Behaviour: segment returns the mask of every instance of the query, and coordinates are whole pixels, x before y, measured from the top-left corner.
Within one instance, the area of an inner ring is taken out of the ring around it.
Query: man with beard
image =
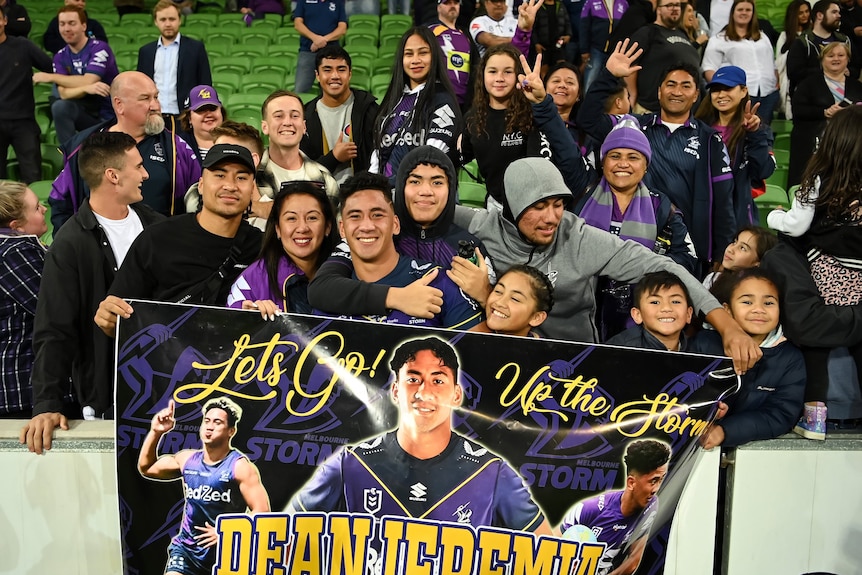
[[[184,140],[165,129],[158,97],[158,91],[153,81],[143,73],[131,71],[118,74],[111,87],[111,97],[116,119],[101,124],[81,133],[62,147],[66,161],[64,168],[54,182],[48,202],[51,208],[51,218],[55,234],[72,214],[76,213],[89,195],[89,188],[80,173],[77,163],[77,153],[83,141],[92,133],[104,131],[125,132],[135,139],[150,178],[143,185],[143,202],[159,213],[171,215],[185,212],[183,198],[187,189],[201,177],[201,168],[193,151]]]
[[[811,16],[814,26],[800,35],[791,46],[787,58],[787,72],[790,83],[790,91],[791,95],[802,80],[811,74],[820,73],[820,53],[825,46],[833,42],[842,42],[846,44],[850,53],[850,41],[845,35],[838,32],[841,24],[841,14],[838,2],[831,0],[820,0],[812,7]],[[860,71],[851,69],[851,77],[858,77]]]
[[[658,89],[663,79],[662,72],[671,63],[686,63],[699,70],[700,64],[700,55],[680,28],[683,12],[680,0],[658,0],[656,7],[656,19],[654,23],[645,26],[632,35],[631,41],[636,42],[643,52],[637,63],[642,69],[631,74],[625,79],[634,105],[634,112],[640,114],[659,111]]]
[[[463,114],[467,111],[471,103],[471,64],[475,67],[479,61],[478,51],[468,35],[461,31],[457,26],[457,20],[461,11],[461,0],[437,0],[437,20],[428,25],[437,39],[446,61],[447,73],[452,84],[455,95]]]

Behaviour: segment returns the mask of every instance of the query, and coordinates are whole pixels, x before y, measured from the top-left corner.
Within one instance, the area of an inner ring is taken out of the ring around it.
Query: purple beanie
[[[648,164],[651,159],[651,147],[647,138],[641,129],[639,122],[633,116],[627,115],[623,115],[619,120],[616,126],[610,131],[602,144],[600,151],[602,160],[610,150],[621,148],[633,149],[643,154],[646,157]]]

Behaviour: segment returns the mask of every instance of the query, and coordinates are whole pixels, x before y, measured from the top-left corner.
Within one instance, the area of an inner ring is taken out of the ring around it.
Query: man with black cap
[[[636,283],[645,273],[663,270],[673,273],[682,280],[689,292],[695,309],[706,314],[706,319],[722,335],[725,352],[733,358],[737,371],[744,372],[761,356],[760,350],[701,283],[668,257],[656,254],[632,240],[624,241],[618,237],[590,226],[581,218],[565,210],[565,205],[573,197],[557,168],[548,160],[533,157],[514,161],[506,171],[504,179],[506,206],[502,212],[469,209],[461,206],[456,207],[455,222],[482,240],[499,269],[506,269],[515,264],[528,264],[542,271],[554,283],[556,304],[547,319],[536,331],[548,338],[585,342],[597,342],[595,322],[595,294],[598,275],[626,283]]]
[[[250,151],[240,145],[218,144],[210,149],[204,162],[199,188],[203,204],[200,213],[177,216],[145,230],[133,244],[109,291],[109,297],[100,304],[95,321],[106,334],[113,335],[118,314],[128,319],[133,310],[122,298],[154,300],[196,304],[225,305],[229,289],[242,270],[257,257],[261,242],[261,232],[243,220],[245,211],[251,200],[255,167]]]
[[[394,193],[394,209],[400,223],[400,232],[395,239],[395,246],[399,254],[431,262],[444,268],[456,284],[474,299],[483,304],[494,280],[494,270],[483,246],[477,238],[453,222],[457,200],[457,174],[451,161],[445,153],[432,146],[420,146],[407,154],[399,165]],[[385,314],[387,309],[396,309],[414,316],[425,317],[427,299],[412,290],[424,291],[419,285],[396,288],[381,284],[362,283],[351,278],[353,270],[350,258],[339,250],[318,271],[309,290],[309,301],[315,308],[330,312],[358,314]],[[460,246],[476,260],[477,265],[473,265],[458,256]],[[474,252],[478,248],[482,259]]]

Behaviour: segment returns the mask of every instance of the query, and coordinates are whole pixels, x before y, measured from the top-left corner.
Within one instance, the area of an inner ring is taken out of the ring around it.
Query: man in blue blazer
[[[182,110],[192,88],[197,85],[212,85],[211,71],[206,50],[202,42],[180,35],[181,16],[176,4],[170,0],[160,0],[153,9],[154,22],[160,33],[159,39],[140,48],[138,57],[137,70],[147,75],[153,79],[158,89],[162,112],[167,115],[177,116]]]

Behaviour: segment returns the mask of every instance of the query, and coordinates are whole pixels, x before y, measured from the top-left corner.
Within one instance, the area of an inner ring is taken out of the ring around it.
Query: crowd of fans
[[[183,16],[194,11],[194,3],[160,0],[151,11],[159,39],[140,47],[136,71],[119,71],[103,27],[88,19],[83,0],[67,0],[43,36],[54,61],[30,40],[25,7],[7,0],[0,7],[0,178],[6,178],[6,148],[15,148],[22,183],[0,180],[0,320],[3,326],[0,414],[29,420],[20,437],[36,453],[50,447],[54,428],[67,426],[67,418],[112,417],[113,339],[117,317],[135,313],[127,299],[147,299],[258,310],[265,320],[283,311],[492,333],[730,355],[744,382],[739,399],[703,440],[706,447],[733,446],[795,430],[808,438],[825,438],[829,350],[845,346],[862,365],[859,295],[862,291],[862,188],[862,86],[855,54],[862,39],[862,8],[829,0],[790,2],[780,37],[751,0],[703,0],[694,6],[677,0],[483,1],[469,7],[456,0],[415,1],[414,24],[400,39],[383,99],[354,86],[350,47],[341,47],[350,14],[379,12],[379,2],[298,0],[289,10],[301,38],[293,90],[281,89],[261,98],[261,126],[233,121],[214,86],[205,41],[180,34]],[[36,239],[46,232],[45,209],[26,185],[39,179],[41,162],[32,83],[53,84],[51,111],[65,161],[48,198],[54,238],[48,249]],[[774,233],[760,227],[755,199],[774,170],[772,121],[779,115],[793,120],[790,184],[800,183],[790,211],[769,214]],[[460,206],[458,184],[463,173],[485,184],[484,210]],[[266,13],[285,14],[284,3],[252,0],[233,7],[251,23]],[[141,10],[135,3],[114,2],[120,14]],[[389,11],[410,12],[408,3],[389,1]],[[317,81],[318,96],[302,99]]]

